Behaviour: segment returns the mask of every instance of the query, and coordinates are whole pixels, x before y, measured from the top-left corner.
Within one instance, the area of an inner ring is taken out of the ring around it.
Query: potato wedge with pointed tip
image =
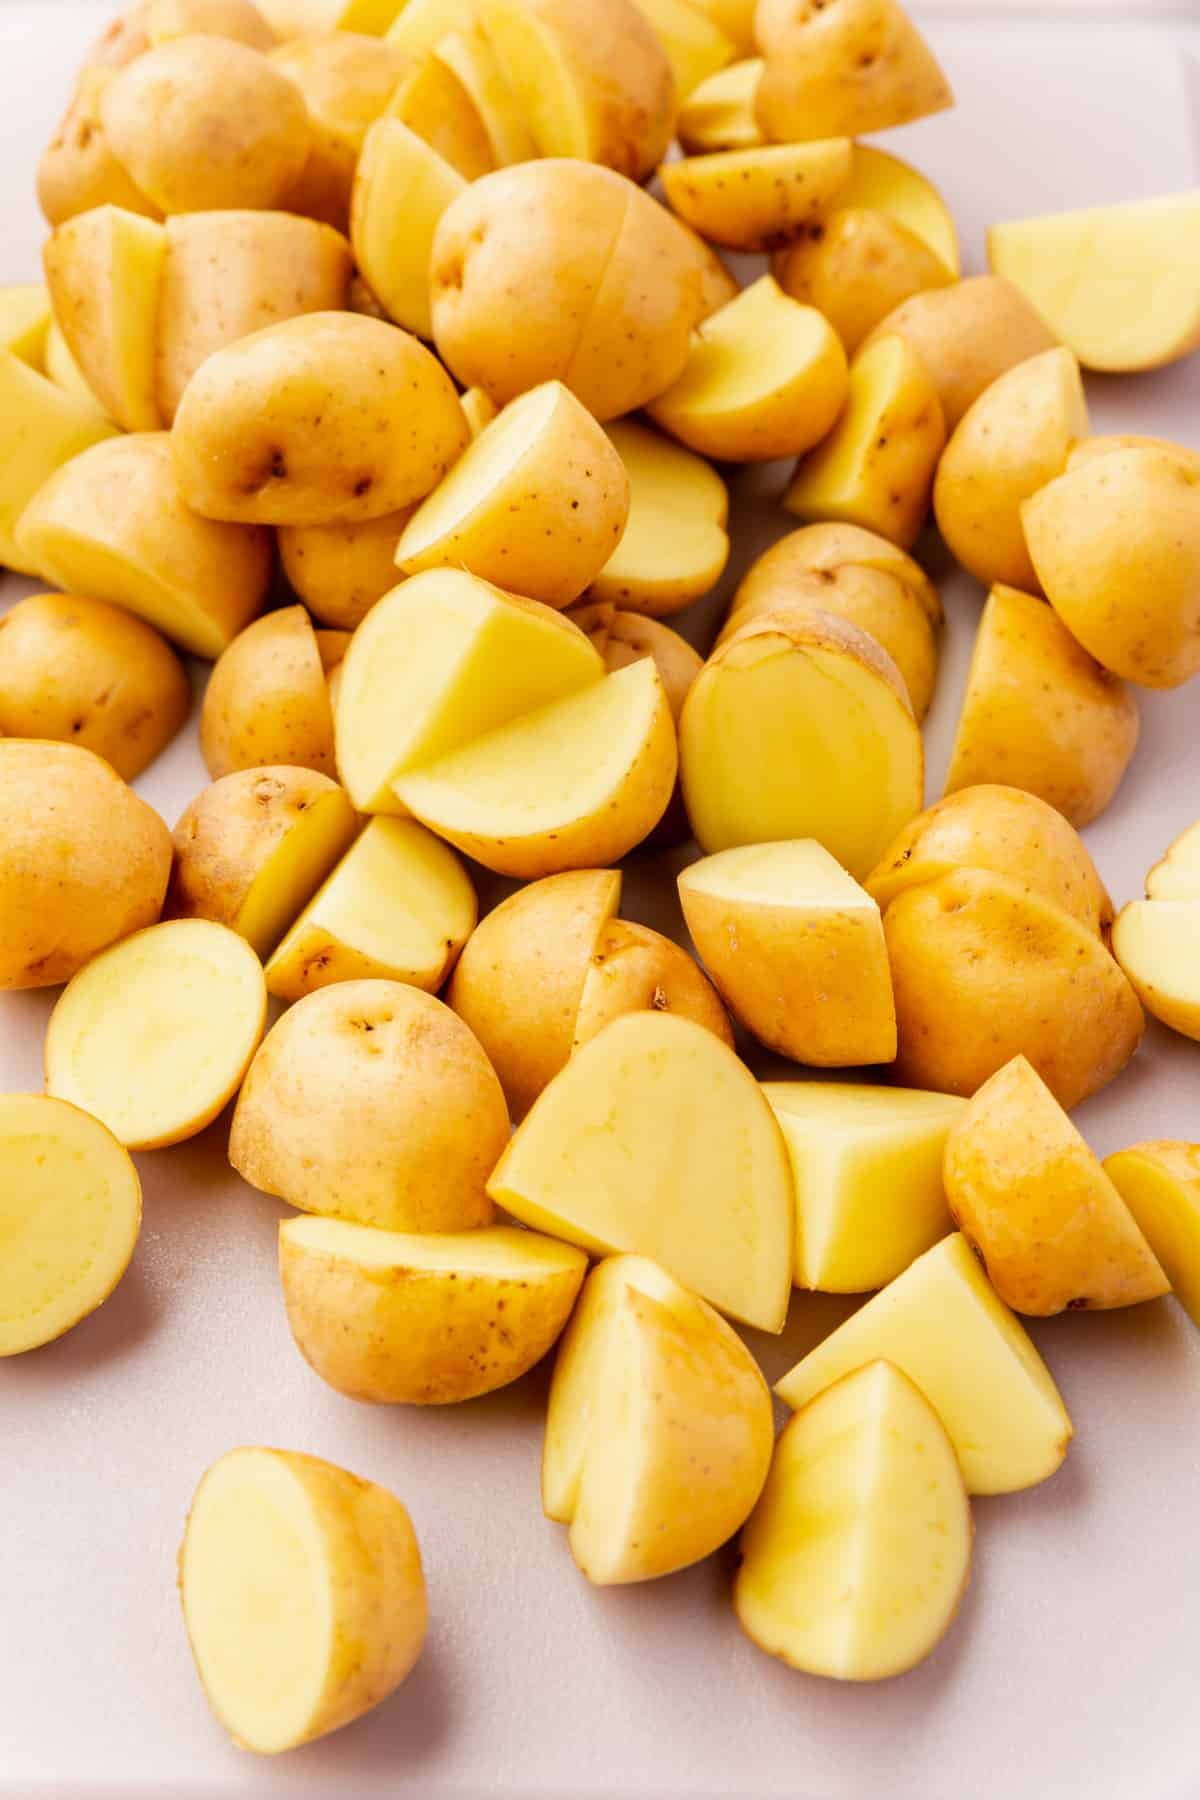
[[[709,1030],[732,1049],[735,1045],[729,1021],[712,985],[688,953],[662,934],[634,922],[613,918],[601,929],[587,970],[575,1022],[574,1049],[588,1042],[613,1020],[632,1012],[647,1010],[689,1019]]]
[[[0,349],[13,354],[36,370],[45,372],[44,351],[49,328],[52,321],[51,299],[47,287],[40,282],[0,286]]]
[[[76,216],[59,226],[44,247],[43,262],[56,316],[71,353],[104,410],[126,431],[155,431],[163,422],[156,399],[156,343],[167,243],[165,227],[135,213],[107,205]]]
[[[762,146],[689,157],[664,164],[660,174],[670,207],[706,239],[734,250],[751,251],[774,249],[803,234],[828,214],[850,176],[852,147],[849,138],[837,137],[808,143]]]
[[[450,68],[471,98],[483,123],[489,143],[493,167],[502,167],[536,158],[537,151],[520,103],[502,73],[488,38],[474,20],[474,3],[470,0],[469,13],[462,26],[437,38],[433,53]]]
[[[391,319],[427,341],[433,337],[429,271],[434,236],[441,217],[468,185],[461,173],[405,121],[385,115],[368,130],[353,181],[350,234],[357,265]]]
[[[747,150],[762,145],[764,140],[754,113],[754,99],[764,66],[763,59],[751,56],[719,69],[700,81],[683,100],[677,113],[676,134],[686,154],[693,156],[731,150]]]
[[[113,436],[117,429],[93,397],[65,388],[45,377],[11,351],[0,351],[0,564],[17,572],[54,580],[42,559],[42,548],[19,544],[17,530],[30,504],[56,472],[93,445]]]
[[[610,423],[606,432],[625,468],[629,483],[629,513],[624,532],[611,556],[591,583],[588,597],[654,618],[669,617],[709,591],[720,578],[729,556],[728,493],[720,476],[705,459],[632,419]]]
[[[767,39],[761,20],[756,26],[767,60],[756,98],[757,117],[768,138],[787,142],[833,135],[857,136],[905,124],[954,105],[953,91],[923,37],[896,0],[831,0],[819,7],[810,0],[795,0],[776,9]]]
[[[1173,841],[1162,859],[1151,868],[1146,879],[1146,897],[1153,900],[1200,900],[1200,823],[1188,828]]]
[[[486,126],[466,85],[447,61],[432,50],[419,57],[404,71],[390,98],[385,115],[405,124],[468,182],[490,172],[496,164]]]
[[[1195,1324],[1200,1324],[1200,1145],[1175,1141],[1144,1142],[1105,1158],[1103,1167],[1151,1247],[1181,1304]]]
[[[1129,902],[1116,917],[1112,937],[1113,953],[1147,1011],[1162,1023],[1190,1039],[1200,1039],[1200,900],[1147,899]]]
[[[673,78],[676,101],[683,101],[705,79],[731,62],[736,53],[734,44],[716,22],[690,0],[636,0],[638,9],[650,23],[667,55]]]
[[[913,166],[875,146],[859,142],[854,145],[851,175],[840,197],[840,206],[871,209],[883,213],[920,238],[955,278],[960,274],[959,245],[954,221],[940,193],[928,179]]]
[[[200,722],[200,747],[212,779],[274,763],[313,769],[329,777],[334,773],[333,715],[316,636],[304,608],[297,606],[270,612],[240,633],[219,658],[205,690]]]
[[[813,305],[827,317],[850,355],[895,307],[918,292],[949,285],[954,277],[926,243],[899,221],[880,211],[846,205],[844,191],[827,217],[802,232],[774,256],[771,269],[784,291],[800,302]]]

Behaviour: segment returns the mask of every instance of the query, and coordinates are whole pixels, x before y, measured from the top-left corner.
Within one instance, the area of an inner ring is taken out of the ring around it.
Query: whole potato
[[[274,611],[257,620],[233,641],[214,666],[204,697],[200,725],[200,744],[205,763],[214,780],[235,771],[275,764],[310,768],[331,777],[335,774],[333,716],[320,646],[304,608],[296,606]]]
[[[414,337],[395,326],[348,312],[317,312],[269,326],[217,351],[198,369],[181,400],[172,431],[174,466],[185,499],[197,512],[214,519],[262,524],[307,525],[361,521],[399,510],[429,493],[469,442],[470,433],[453,384],[434,356]]]
[[[191,687],[182,664],[157,631],[124,609],[85,597],[46,593],[25,598],[0,620],[0,731],[8,736],[72,742],[105,758],[123,779],[131,782],[157,756],[182,725],[190,710]]]
[[[11,739],[0,740],[0,989],[46,987],[66,981],[100,950],[158,919],[170,873],[171,839],[165,823],[100,757],[75,745]]]
[[[142,191],[115,152],[101,118],[101,103],[105,90],[115,77],[115,69],[101,66],[84,70],[72,99],[40,161],[37,173],[37,193],[40,209],[53,227],[78,214],[107,203],[157,219],[162,210]]]
[[[326,626],[353,631],[373,605],[394,587],[401,578],[395,562],[400,536],[414,509],[406,508],[373,520],[331,525],[279,527],[278,540],[281,562],[289,583],[316,619]]]
[[[773,259],[773,273],[786,294],[823,312],[838,333],[848,354],[853,354],[865,337],[889,312],[916,293],[949,285],[955,277],[937,255],[911,230],[885,213],[864,207],[844,207],[810,227]]]

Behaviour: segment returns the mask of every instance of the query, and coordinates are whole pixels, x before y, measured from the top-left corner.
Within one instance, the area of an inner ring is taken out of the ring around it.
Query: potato
[[[292,589],[321,624],[353,632],[372,606],[397,584],[395,553],[401,532],[414,509],[406,508],[373,520],[336,525],[280,527],[277,535],[282,568]]]
[[[205,359],[219,349],[281,319],[346,307],[352,262],[347,240],[326,225],[282,212],[243,210],[198,212],[172,218],[165,224],[166,248],[157,326],[156,395],[164,420],[172,422],[190,378]]]
[[[966,1238],[956,1233],[936,1244],[807,1355],[775,1385],[778,1396],[798,1410],[843,1377],[877,1359],[885,1359],[909,1378],[934,1408],[954,1443],[969,1493],[996,1494],[1022,1490],[1050,1477],[1062,1463],[1074,1429],[1051,1374],[1019,1321],[995,1294]]]
[[[772,249],[804,235],[828,214],[850,175],[852,145],[847,137],[833,137],[813,143],[760,146],[691,157],[664,164],[660,174],[669,204],[675,212],[708,240],[736,250],[753,251]]]
[[[658,36],[634,0],[607,0],[599,10],[587,0],[478,0],[475,9],[501,69],[526,118],[541,158],[575,158],[608,166],[637,181],[644,179],[662,160],[672,135],[675,94],[671,66]]]
[[[1088,460],[1049,483],[1023,505],[1021,516],[1030,554],[1043,590],[1071,634],[1108,670],[1146,687],[1178,687],[1200,669],[1200,620],[1196,601],[1200,582],[1200,472],[1166,450],[1131,449]]]
[[[959,1227],[980,1258],[997,1294],[1017,1312],[1045,1316],[1069,1309],[1119,1307],[1159,1297],[1170,1285],[1120,1196],[1083,1139],[1024,1056],[1017,1056],[982,1085],[951,1129],[946,1143],[944,1173],[947,1202]]]
[[[468,185],[459,171],[422,137],[396,117],[382,117],[368,131],[357,166],[351,197],[351,237],[357,263],[391,320],[427,340],[433,337],[429,263],[439,220]],[[403,218],[404,228],[397,231],[397,218]]]
[[[886,336],[901,336],[924,364],[939,394],[947,432],[953,432],[968,409],[989,385],[1014,366],[1057,345],[1055,335],[1013,284],[995,275],[984,275],[918,293],[888,313],[863,342],[864,351]]]
[[[5,1254],[0,1269],[0,1359],[38,1348],[62,1336],[100,1306],[119,1284],[133,1255],[141,1226],[141,1186],[133,1161],[103,1125],[75,1107],[41,1094],[0,1095],[0,1151],[5,1171]]]
[[[1080,830],[1101,814],[1115,793],[1136,750],[1140,728],[1137,705],[1122,679],[1107,672],[1076,642],[1052,608],[1042,600],[1008,587],[996,586],[988,598],[978,630],[946,784],[947,794],[996,780],[1040,796]]]
[[[395,18],[399,0],[256,0],[259,8],[276,34],[287,43],[314,33],[333,35],[361,34],[374,38],[377,44]]]
[[[586,975],[575,1024],[574,1048],[591,1040],[611,1021],[632,1012],[647,1010],[683,1017],[707,1029],[733,1049],[735,1043],[728,1019],[713,987],[686,951],[659,933],[637,923],[614,918],[601,931]]]
[[[205,691],[200,720],[200,745],[206,768],[214,780],[234,772],[280,764],[311,769],[330,777],[335,773],[333,713],[315,634],[304,608],[296,606],[269,613],[238,635],[218,659]]]
[[[669,617],[709,591],[722,575],[729,555],[728,493],[719,474],[703,459],[634,420],[617,420],[607,427],[608,435],[625,468],[629,486],[629,513],[624,532],[607,562],[591,582],[588,596],[652,618]]]
[[[1188,1038],[1200,1040],[1200,972],[1196,958],[1197,930],[1200,925],[1200,899],[1148,899],[1131,902],[1122,909],[1113,925],[1112,944],[1113,953],[1145,1009],[1157,1020]]]
[[[386,41],[410,56],[419,55],[438,44],[452,31],[467,31],[474,25],[477,0],[402,0],[398,9],[393,9],[392,21],[385,27]]]
[[[920,357],[902,337],[869,338],[850,367],[848,396],[833,431],[802,461],[783,499],[788,510],[807,521],[839,520],[875,531],[907,550],[915,541],[927,517],[937,463],[945,444],[945,423],[936,388]]]
[[[99,413],[99,408],[91,389],[74,359],[59,326],[51,319],[46,335],[43,365],[45,375],[60,389],[86,401]]]
[[[1024,1054],[1064,1108],[1071,1109],[1115,1077],[1137,1049],[1145,1024],[1132,986],[1097,937],[1060,908],[1013,879],[976,868],[962,868],[906,890],[885,907],[884,924],[892,970],[899,1039],[896,1075],[910,1085],[969,1095],[1014,1056]],[[954,1018],[953,1033],[937,1021]]]
[[[229,38],[260,51],[267,51],[277,42],[275,34],[253,0],[150,0],[144,11],[145,29],[150,46],[197,34]]]
[[[1010,786],[982,784],[950,793],[903,827],[864,884],[884,910],[901,893],[961,869],[989,871],[1014,881],[1064,911],[1097,936],[1112,923],[1112,904],[1083,841],[1056,809],[1033,794]]]
[[[939,464],[934,489],[934,508],[939,530],[956,559],[985,585],[1002,584],[1032,592],[1038,587],[1021,520],[1022,503],[1064,471],[1072,445],[1088,434],[1088,412],[1077,362],[1070,350],[1055,348],[1020,363],[993,382],[970,407],[952,435]]]
[[[800,1409],[781,1434],[763,1496],[746,1526],[732,1600],[742,1628],[760,1648],[805,1672],[851,1681],[881,1680],[906,1672],[930,1654],[949,1628],[966,1592],[971,1562],[973,1528],[967,1494],[953,1443],[929,1402],[907,1376],[888,1361],[875,1361],[845,1376]]]
[[[36,593],[17,603],[0,621],[0,732],[12,737],[71,742],[104,757],[124,780],[131,781],[153,761],[184,723],[191,706],[191,687],[181,663],[154,630],[119,607],[77,596]]]
[[[785,1319],[793,1262],[794,1201],[783,1138],[768,1106],[746,1068],[714,1034],[686,1019],[643,1010],[616,1019],[578,1051],[548,1085],[504,1152],[487,1186],[492,1198],[520,1221],[600,1254],[628,1250],[651,1257],[720,1310],[759,1329],[779,1331]]]
[[[676,733],[666,693],[653,661],[646,658],[604,679],[399,776],[391,784],[402,805],[449,842],[494,872],[527,880],[564,870],[613,863],[641,843],[664,815],[678,772]]]
[[[121,67],[144,53],[150,46],[147,24],[150,0],[135,0],[113,19],[89,48],[84,61],[82,73],[86,74],[94,69],[113,69]]]
[[[1095,459],[1130,449],[1154,449],[1169,454],[1185,468],[1200,473],[1200,452],[1159,437],[1136,434],[1109,434],[1088,437],[1074,444],[1067,460],[1067,471],[1071,472]]]
[[[668,58],[672,75],[676,102],[683,100],[706,78],[732,61],[736,48],[717,23],[689,0],[636,0],[637,9],[649,22]]]
[[[960,256],[955,223],[940,193],[919,170],[877,147],[859,142],[855,144],[850,178],[840,197],[840,205],[847,208],[861,208],[883,213],[922,240],[954,277],[960,274]]]
[[[487,36],[474,19],[474,0],[465,0],[465,15],[459,27],[437,38],[432,51],[454,74],[471,98],[487,133],[493,163],[497,168],[534,159],[538,154],[523,109],[501,71]],[[397,19],[397,27],[403,26],[405,17],[417,13],[419,0],[406,0],[403,16]]]
[[[361,27],[332,28],[310,20],[305,30],[270,53],[271,63],[297,86],[305,102],[310,123],[308,158],[279,203],[288,211],[306,213],[344,231],[348,229],[352,186],[356,166],[368,129],[384,111],[411,59]]]
[[[62,590],[87,594],[128,608],[192,654],[215,659],[263,606],[271,576],[272,553],[268,534],[258,529],[206,520],[187,507],[176,482],[168,433],[133,434],[96,444],[64,465],[43,484],[20,518],[18,551],[24,567],[36,567]]]
[[[662,207],[608,169],[567,159],[552,159],[500,170],[477,181],[449,207],[436,229],[430,271],[434,335],[439,354],[464,386],[479,385],[500,405],[547,380],[560,379],[601,420],[637,409],[675,382],[688,358],[691,331],[703,312],[703,263],[692,236]],[[523,329],[515,335],[503,323],[518,293]]]
[[[685,869],[678,878],[679,897],[689,932],[716,986],[737,1017],[769,1049],[800,1062],[828,1068],[891,1062],[896,1055],[896,1027],[887,954],[878,906],[819,844],[811,839],[742,846],[719,853]]]
[[[167,236],[162,225],[111,205],[77,215],[57,228],[43,249],[43,263],[56,317],[71,353],[104,411],[126,431],[154,431],[163,424],[155,392],[156,336]]]
[[[460,401],[473,441],[497,417],[500,410],[488,395],[480,388],[474,387],[464,391],[460,396]]]
[[[1142,1143],[1105,1158],[1103,1167],[1149,1244],[1193,1323],[1200,1321],[1200,1147],[1189,1143],[1159,1141]]]
[[[688,1566],[708,1556],[738,1530],[759,1496],[770,1461],[774,1430],[770,1396],[759,1369],[737,1334],[709,1307],[648,1258],[616,1255],[592,1272],[558,1355],[549,1401],[543,1462],[543,1507],[548,1517],[568,1524],[571,1553],[582,1574],[598,1586],[649,1580]]]
[[[509,1137],[509,1120],[500,1086],[481,1047],[461,1020],[432,996],[394,981],[347,981],[309,994],[284,1013],[268,1034],[247,1075],[233,1118],[229,1149],[231,1165],[251,1184],[299,1209],[394,1231],[459,1231],[490,1223],[493,1210],[484,1185]]]
[[[898,305],[920,291],[947,286],[955,278],[924,241],[897,220],[880,211],[845,206],[844,193],[838,196],[837,209],[801,233],[775,256],[771,269],[786,294],[825,313],[848,353],[852,355],[877,324]]]
[[[51,226],[58,226],[76,214],[108,203],[153,218],[161,218],[161,209],[142,191],[115,152],[102,118],[102,103],[105,92],[117,75],[114,67],[96,67],[83,70],[73,98],[39,164],[36,183],[38,203]]]
[[[1164,857],[1151,868],[1146,879],[1146,896],[1150,899],[1200,900],[1200,822],[1188,828],[1171,843]]]
[[[213,919],[240,934],[264,961],[354,838],[358,821],[343,791],[321,774],[282,765],[237,771],[211,784],[185,809],[173,833],[175,857],[165,910],[167,917]]]
[[[796,1193],[797,1215],[795,1280],[799,1286],[826,1292],[857,1293],[883,1288],[953,1228],[943,1190],[942,1161],[946,1136],[967,1103],[961,1098],[911,1089],[823,1081],[767,1082],[762,1088],[776,1115],[789,1150]]]
[[[372,609],[357,632],[345,661],[336,719],[336,756],[341,779],[359,812],[403,812],[393,784],[407,771],[424,766],[518,718],[603,679],[604,665],[581,631],[547,607],[510,596],[461,571],[433,570],[404,582]]]
[[[333,1731],[370,1710],[399,1686],[418,1659],[426,1633],[427,1603],[417,1541],[406,1508],[386,1490],[316,1458],[292,1452],[245,1447],[228,1452],[206,1472],[193,1500],[179,1557],[179,1590],[199,1680],[217,1718],[241,1748],[276,1754]]]
[[[569,615],[584,629],[604,657],[610,673],[648,656],[654,661],[665,690],[672,715],[677,721],[690,688],[704,665],[699,653],[677,632],[655,620],[633,613],[614,610],[603,602],[577,608]]]
[[[435,993],[442,985],[477,921],[477,901],[471,879],[454,852],[413,820],[373,818],[293,924],[266,965],[268,991],[291,1002],[316,989],[346,980],[391,979]]]
[[[152,925],[102,950],[68,982],[51,1013],[45,1040],[45,1091],[94,1115],[129,1149],[148,1150],[179,1143],[208,1126],[238,1090],[266,1025],[267,995],[259,958],[243,938],[221,924],[193,917]]]
[[[50,295],[42,282],[0,286],[0,349],[13,354],[36,370],[43,371],[45,345],[52,318]]]
[[[408,65],[393,92],[386,110],[387,116],[404,123],[467,181],[474,180],[497,167],[487,127],[467,85],[447,61],[431,49]]]
[[[734,46],[737,54],[746,57],[752,56],[755,50],[754,21],[757,0],[687,0],[692,7],[713,21]]]
[[[60,387],[40,374],[11,351],[0,351],[0,564],[21,573],[44,576],[41,557],[17,543],[17,531],[31,501],[58,470],[88,448],[115,433],[116,428],[93,399]]]
[[[279,1241],[281,1281],[289,1325],[303,1356],[320,1377],[351,1398],[385,1404],[442,1405],[467,1401],[518,1380],[548,1352],[564,1328],[588,1267],[584,1252],[534,1233],[503,1227],[423,1236],[384,1231],[340,1220],[297,1217],[281,1222]]]
[[[948,108],[955,102],[950,86],[921,34],[895,0],[833,0],[819,7],[810,0],[783,0],[765,30],[762,15],[756,15],[756,32],[767,59],[756,97],[756,116],[768,139],[792,141],[840,135],[857,136],[897,126]]]
[[[1187,192],[993,225],[987,236],[991,269],[1014,282],[1086,368],[1105,371],[1135,371],[1159,367],[1187,355],[1200,344],[1200,194]]]
[[[697,83],[679,105],[676,121],[676,135],[685,153],[692,156],[731,150],[748,150],[761,145],[763,140],[754,112],[754,99],[764,66],[762,59],[752,56],[720,68]]]
[[[681,772],[687,808],[698,842],[708,853],[746,844],[815,837],[857,878],[870,869],[891,837],[919,810],[923,792],[923,754],[920,734],[898,671],[886,653],[860,629],[832,616],[782,608],[749,621],[716,652],[692,687],[680,723]]]

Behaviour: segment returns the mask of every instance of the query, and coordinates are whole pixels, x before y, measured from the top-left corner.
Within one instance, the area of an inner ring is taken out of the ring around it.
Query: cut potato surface
[[[533,159],[537,154],[522,108],[503,75],[486,34],[475,22],[474,0],[465,0],[460,26],[437,38],[432,52],[448,66],[470,96],[485,129],[494,168]],[[407,0],[406,13],[414,12],[420,0]]]
[[[977,1494],[1010,1492],[1034,1485],[1055,1472],[1064,1457],[1074,1429],[1051,1375],[1022,1325],[993,1291],[966,1239],[955,1233],[933,1247],[805,1357],[776,1386],[776,1393],[797,1410],[844,1376],[877,1359],[886,1359],[909,1377],[935,1409],[954,1442],[968,1490]]]
[[[289,1323],[300,1350],[319,1376],[349,1397],[378,1403],[428,1405],[464,1402],[518,1380],[550,1349],[565,1325],[587,1270],[587,1256],[580,1250],[531,1232],[501,1226],[460,1233],[408,1235],[332,1219],[292,1218],[280,1224],[280,1275]]]
[[[60,1337],[98,1307],[117,1286],[133,1255],[141,1224],[141,1187],[132,1159],[102,1123],[64,1101],[40,1095],[0,1095],[0,1159],[5,1177],[0,1185],[0,1236],[5,1248],[0,1264],[0,1357],[23,1353]]]
[[[736,52],[734,43],[720,28],[719,24],[690,0],[636,0],[637,7],[652,26],[667,56],[671,69],[677,101],[683,100],[705,79],[731,62]]]
[[[156,430],[163,424],[156,395],[156,352],[159,304],[168,241],[164,226],[117,206],[103,206],[78,215],[57,228],[43,250],[43,261],[55,315],[73,357],[103,409],[126,431]]]
[[[490,172],[497,166],[486,125],[466,84],[435,46],[406,67],[388,102],[385,116],[402,121],[468,182]]]
[[[664,164],[660,174],[670,207],[707,240],[737,251],[775,250],[821,220],[839,197],[851,173],[852,147],[849,139],[837,137],[817,142],[763,146],[690,157]]]
[[[52,316],[50,297],[47,287],[43,283],[9,284],[0,288],[0,348],[15,355],[37,371],[45,368],[44,351]]]
[[[701,457],[633,420],[620,420],[605,429],[624,466],[629,484],[629,513],[624,531],[611,556],[591,582],[588,597],[655,618],[669,616],[709,591],[722,575],[729,555],[728,492],[719,474]]]
[[[960,265],[957,231],[951,213],[935,187],[917,169],[878,147],[859,142],[854,145],[850,176],[838,199],[840,208],[865,208],[884,213],[924,241],[953,277],[959,275]]]
[[[967,1103],[962,1098],[919,1090],[822,1081],[765,1083],[763,1090],[779,1121],[791,1159],[797,1202],[796,1284],[824,1292],[855,1293],[881,1289],[954,1228],[943,1189],[942,1160],[946,1136]]]
[[[1150,870],[1146,880],[1146,895],[1149,900],[1200,900],[1200,823],[1190,827],[1172,842],[1163,858]]]
[[[1194,1323],[1200,1325],[1200,1145],[1174,1141],[1156,1141],[1139,1144],[1105,1158],[1103,1168],[1150,1245],[1176,1295]]]
[[[1200,1041],[1200,900],[1149,899],[1131,902],[1120,912],[1113,927],[1113,953],[1147,1011],[1160,1022],[1187,1037]]]
[[[193,1500],[179,1557],[179,1585],[184,1617],[199,1677],[214,1712],[239,1747],[275,1755],[345,1725],[384,1699],[404,1680],[420,1654],[426,1631],[427,1605],[418,1544],[406,1508],[386,1490],[314,1457],[273,1449],[243,1448],[227,1452],[204,1476]]]
[[[714,72],[696,85],[679,106],[676,122],[677,137],[686,153],[693,155],[754,148],[764,142],[754,112],[754,98],[764,67],[762,58],[749,57]]]
[[[476,0],[401,0],[397,7],[387,0],[387,10],[392,13],[392,19],[384,29],[387,43],[409,54],[419,54],[433,47],[449,32],[467,30],[473,23],[476,11]]]
[[[643,1011],[620,1018],[581,1048],[542,1094],[498,1164],[488,1187],[492,1197],[520,1220],[600,1254],[627,1249],[650,1256],[722,1310],[764,1330],[781,1329],[793,1271],[793,1195],[783,1140],[770,1109],[744,1066],[709,1030],[668,1015]]]
[[[17,531],[30,503],[56,471],[91,446],[114,435],[117,429],[93,398],[48,379],[11,351],[0,349],[0,565],[41,579],[52,579],[43,560],[43,546],[18,543]]]
[[[391,117],[378,120],[368,131],[355,174],[351,206],[350,235],[358,268],[394,322],[428,341],[433,334],[429,286],[429,265],[435,231],[441,216],[467,184],[460,172],[406,122]]]
[[[245,940],[223,925],[199,918],[161,923],[132,935],[97,956],[67,984],[50,1017],[45,1045],[46,1091],[85,1109],[104,1122],[120,1142],[134,1149],[160,1148],[190,1138],[211,1122],[237,1090],[265,1028],[267,996],[260,962]]]

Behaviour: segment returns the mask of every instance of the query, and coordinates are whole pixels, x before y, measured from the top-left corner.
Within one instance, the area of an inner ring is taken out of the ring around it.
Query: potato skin
[[[316,218],[344,232],[349,228],[350,201],[356,163],[368,128],[384,111],[411,59],[381,38],[354,31],[332,30],[289,37],[269,53],[269,61],[295,83],[307,105],[310,127],[310,152],[302,170],[278,202],[286,211]]]
[[[200,721],[200,745],[205,764],[214,779],[241,770],[279,764],[310,768],[331,777],[335,774],[333,713],[316,635],[303,608],[296,606],[269,613],[249,626],[224,651],[214,667],[205,692]]]
[[[58,226],[75,215],[106,203],[158,220],[162,211],[138,186],[114,151],[101,120],[101,102],[105,90],[114,77],[115,69],[106,65],[83,70],[75,93],[39,163],[37,174],[37,200],[50,226]]]
[[[63,983],[103,948],[158,919],[170,872],[171,840],[165,823],[96,754],[75,745],[13,739],[0,740],[0,990],[40,987]]]
[[[395,586],[401,577],[394,558],[400,535],[414,509],[409,509],[362,522],[319,526],[279,527],[278,540],[281,564],[291,586],[321,625],[353,631],[373,605]]]
[[[949,285],[954,276],[924,242],[898,221],[870,208],[843,208],[809,229],[773,259],[772,269],[782,289],[796,300],[817,307],[828,318],[841,339],[848,355],[852,355],[871,330],[896,307],[916,293]]]
[[[191,687],[182,663],[154,628],[120,607],[85,597],[48,593],[28,596],[0,620],[0,733],[15,737],[72,742],[105,758],[125,781],[131,781],[152,762],[185,722],[191,707]]]
[[[594,948],[575,1024],[575,1048],[588,1041],[614,1019],[633,1011],[668,1011],[708,1029],[731,1049],[735,1048],[731,1024],[714,986],[690,954],[672,940],[636,922],[612,918],[602,930]]]

